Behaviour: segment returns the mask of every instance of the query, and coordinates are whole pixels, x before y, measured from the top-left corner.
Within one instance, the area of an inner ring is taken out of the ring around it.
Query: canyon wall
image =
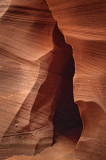
[[[75,144],[75,158],[82,160],[105,160],[106,156],[105,150],[106,146],[106,113],[105,102],[106,96],[105,92],[106,84],[105,70],[106,32],[106,2],[102,0],[85,1],[65,0],[66,1],[58,0],[22,0],[13,0],[5,5],[2,0],[1,6],[0,33],[0,123],[0,158],[5,158],[14,155],[34,155],[54,143],[57,136],[62,135],[72,139]]]
[[[94,159],[96,160],[101,159],[105,159],[106,155],[105,151],[106,145],[106,110],[105,106],[106,102],[106,96],[105,92],[106,84],[106,73],[105,68],[106,52],[106,1],[92,0],[94,1],[83,1],[85,0],[77,1],[73,1],[65,0],[67,1],[57,0],[53,1],[51,0],[47,0],[50,8],[52,12],[54,19],[57,20],[60,29],[65,37],[66,42],[73,47],[73,52],[75,61],[75,65],[74,88],[74,99],[77,104],[79,108],[83,123],[83,129],[81,137],[76,147],[77,147],[78,157],[85,160],[90,159]]]

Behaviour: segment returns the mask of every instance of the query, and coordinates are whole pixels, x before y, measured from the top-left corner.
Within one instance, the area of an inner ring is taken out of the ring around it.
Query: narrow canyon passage
[[[56,108],[53,121],[54,123],[54,136],[64,135],[64,136],[66,135],[72,138],[76,138],[72,140],[78,140],[80,136],[82,127],[82,123],[77,105],[74,103],[73,86],[73,79],[75,71],[75,63],[73,57],[73,52],[72,47],[68,44],[66,44],[64,38],[62,34],[59,30],[57,27],[55,31],[54,29],[54,34],[53,38],[55,43],[55,41],[57,42],[57,46],[59,46],[61,50],[60,51],[65,49],[65,47],[66,47],[66,51],[63,57],[61,53],[60,52],[60,56],[56,61],[55,59],[55,64],[57,61],[57,65],[59,60],[60,62],[60,59],[65,59],[68,53],[70,56],[67,60],[65,65],[63,67],[63,71],[61,76],[62,76],[60,88],[60,93],[56,106]],[[71,130],[75,129],[73,128],[79,128],[79,133],[77,130],[77,133],[73,133],[73,135],[71,135]],[[65,45],[61,44],[64,42],[66,46],[62,47]],[[55,54],[58,55],[58,52]],[[61,37],[63,38],[58,38]],[[72,136],[74,137],[71,137]]]

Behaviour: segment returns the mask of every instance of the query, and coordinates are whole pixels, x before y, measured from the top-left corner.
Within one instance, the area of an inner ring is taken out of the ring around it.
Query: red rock
[[[0,32],[0,122],[0,136],[1,140],[0,147],[0,157],[3,158],[20,154],[33,155],[39,152],[48,146],[52,145],[53,141],[57,136],[62,135],[66,136],[74,142],[76,147],[76,153],[73,158],[77,158],[81,160],[105,160],[106,156],[105,150],[106,146],[106,116],[105,101],[106,97],[105,90],[106,85],[105,80],[105,73],[106,29],[106,25],[105,20],[106,14],[105,10],[106,6],[106,2],[101,0],[88,1],[50,0],[22,0],[12,0],[9,6],[9,1],[5,1],[6,7],[3,7],[4,1],[0,3],[1,7]],[[81,135],[82,123],[83,121],[83,129]],[[45,154],[49,155],[48,149]],[[5,8],[7,11],[3,12]]]

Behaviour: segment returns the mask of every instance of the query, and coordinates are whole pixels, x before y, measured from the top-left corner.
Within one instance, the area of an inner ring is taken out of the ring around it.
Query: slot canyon
[[[78,1],[72,0],[0,0],[0,160],[106,160],[106,95],[105,91],[106,87],[106,5],[106,0],[82,0]]]

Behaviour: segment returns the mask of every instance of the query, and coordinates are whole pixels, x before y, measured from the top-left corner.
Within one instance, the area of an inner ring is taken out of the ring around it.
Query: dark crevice
[[[55,137],[62,135],[67,136],[71,138],[75,141],[77,142],[80,137],[82,130],[82,121],[80,117],[79,110],[77,106],[74,102],[73,87],[73,78],[75,71],[75,63],[73,58],[73,54],[72,47],[68,44],[65,42],[63,34],[60,31],[57,25],[56,24],[53,34],[53,38],[54,46],[57,46],[66,52],[64,52],[64,56],[62,55],[61,54],[61,58],[66,58],[66,64],[65,62],[64,65],[62,72],[62,76],[60,96],[56,105],[56,108],[53,120],[54,128],[54,143],[55,141]],[[67,57],[67,54],[70,55],[67,59],[66,57]],[[60,62],[58,59],[58,63],[61,63],[61,59]]]

